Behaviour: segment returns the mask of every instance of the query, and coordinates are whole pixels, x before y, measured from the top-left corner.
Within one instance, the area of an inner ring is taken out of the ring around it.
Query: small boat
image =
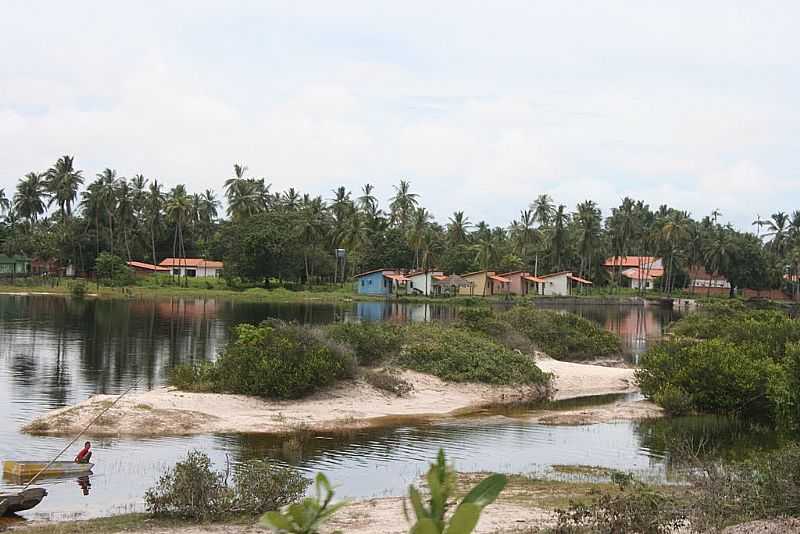
[[[48,462],[38,461],[20,461],[6,460],[3,464],[3,474],[21,478],[34,476],[47,467],[41,474],[50,476],[57,475],[55,476],[78,474],[86,474],[90,472],[94,464],[90,463],[80,463],[64,461],[62,462],[54,462],[48,466]]]
[[[46,490],[42,488],[30,488],[21,492],[13,493],[0,493],[0,515],[9,515],[30,509],[38,505],[44,498],[47,494]]]

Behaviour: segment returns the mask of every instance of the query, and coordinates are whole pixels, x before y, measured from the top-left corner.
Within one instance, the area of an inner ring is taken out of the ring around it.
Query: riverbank
[[[473,413],[488,405],[509,405],[544,400],[549,393],[540,386],[502,386],[466,383],[448,383],[430,375],[403,370],[398,376],[412,385],[413,390],[402,398],[376,388],[361,379],[341,381],[335,386],[303,399],[291,401],[273,401],[240,395],[183,392],[170,388],[160,388],[145,392],[129,394],[111,408],[89,429],[88,434],[98,436],[141,436],[222,433],[285,433],[306,429],[321,431],[338,431],[411,422],[422,422]],[[555,400],[637,391],[632,369],[563,362],[540,355],[536,360],[541,369],[554,375],[552,386]],[[50,435],[71,435],[79,431],[116,400],[116,396],[96,395],[76,405],[49,412],[22,428],[25,432]],[[601,421],[659,416],[658,410],[632,410],[630,406],[622,403],[618,406],[557,413],[558,417],[569,418],[571,424]],[[552,418],[546,421],[558,425],[558,418]]]

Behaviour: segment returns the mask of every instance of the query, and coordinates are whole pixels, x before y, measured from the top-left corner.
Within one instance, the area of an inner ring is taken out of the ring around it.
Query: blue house
[[[400,290],[403,291],[406,286],[407,278],[396,269],[379,269],[355,275],[358,294],[378,296],[389,296],[395,294]]]

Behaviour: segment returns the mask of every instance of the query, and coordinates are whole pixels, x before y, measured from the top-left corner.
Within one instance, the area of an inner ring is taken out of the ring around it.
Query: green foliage
[[[726,305],[712,305],[697,313],[688,315],[673,326],[672,330],[676,337],[653,346],[642,358],[637,378],[644,394],[672,413],[679,414],[694,410],[714,413],[735,414],[766,418],[777,423],[800,424],[800,396],[797,392],[800,384],[797,341],[800,336],[800,322],[776,310],[751,310],[738,303]]]
[[[258,326],[244,324],[235,327],[234,338],[212,367],[197,367],[192,371],[181,369],[173,373],[173,379],[187,389],[194,389],[193,385],[208,386],[215,391],[284,399],[299,398],[334,383],[337,379],[354,376],[354,358],[350,349],[329,339],[320,330],[278,321],[267,321]]]
[[[133,275],[124,260],[118,256],[105,252],[101,252],[96,258],[95,263],[96,273],[99,279],[107,283],[119,286],[131,285],[133,279]]]
[[[359,364],[367,366],[381,361],[391,354],[396,352],[402,337],[402,327],[391,323],[380,322],[372,323],[367,322],[359,323],[346,322],[333,324],[326,327],[327,334],[335,341],[349,345],[353,350]]]
[[[310,482],[293,469],[274,466],[262,461],[251,461],[238,465],[235,469],[232,486],[228,484],[226,476],[213,470],[209,457],[203,452],[195,450],[189,452],[186,458],[162,474],[157,484],[145,492],[145,504],[148,512],[159,517],[168,516],[201,521],[223,519],[227,517],[246,515],[256,515],[278,508],[296,500],[304,493]]]
[[[456,472],[447,464],[444,451],[440,449],[435,463],[432,464],[426,476],[426,481],[429,493],[428,503],[424,503],[421,493],[413,485],[409,487],[409,499],[413,516],[416,521],[409,531],[413,534],[470,534],[477,524],[483,508],[495,501],[507,484],[505,475],[496,474],[490,475],[469,491],[456,507],[454,512],[447,518],[455,488]],[[411,518],[404,503],[404,510],[407,520]]]
[[[653,401],[664,409],[667,414],[673,416],[681,416],[689,414],[693,409],[694,403],[692,398],[682,387],[668,384],[653,395]]]
[[[576,360],[585,360],[618,355],[621,351],[621,343],[619,337],[596,324],[575,314],[536,309],[529,306],[515,306],[509,311],[499,314],[500,319],[509,323],[514,329],[523,334],[540,350],[557,359]]]
[[[399,366],[421,372],[432,374],[446,381],[461,382],[477,382],[495,384],[534,384],[545,385],[550,378],[538,368],[531,357],[512,350],[485,336],[440,324],[412,324],[405,331],[405,339],[396,361]]]
[[[322,526],[341,508],[348,503],[344,501],[332,504],[334,493],[329,482],[323,474],[319,473],[316,478],[315,485],[315,495],[304,499],[300,502],[289,505],[285,511],[272,511],[262,515],[261,524],[275,532],[295,534],[318,534]],[[336,531],[331,534],[336,534],[340,531]]]
[[[82,280],[77,280],[72,283],[70,289],[70,293],[74,298],[78,299],[82,299],[86,296],[87,292],[87,284]]]

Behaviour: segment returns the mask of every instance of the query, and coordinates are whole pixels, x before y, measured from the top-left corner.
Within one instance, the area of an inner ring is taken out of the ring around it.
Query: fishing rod
[[[23,491],[27,490],[32,485],[36,479],[58,460],[58,458],[72,446],[95,422],[114,406],[137,385],[140,379],[136,379],[132,385],[121,394],[110,405],[105,408],[86,425],[54,458],[37,473],[32,477],[24,487]]]

